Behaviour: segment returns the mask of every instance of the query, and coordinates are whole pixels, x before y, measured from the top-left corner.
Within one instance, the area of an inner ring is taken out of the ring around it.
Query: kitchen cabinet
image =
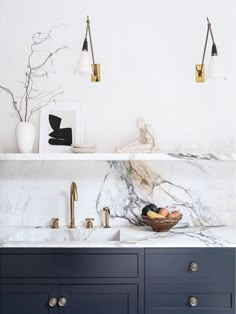
[[[59,313],[64,314],[74,314],[83,313],[94,314],[98,313],[105,314],[138,314],[138,291],[136,285],[123,285],[125,284],[117,285],[109,285],[100,285],[102,284],[94,285],[90,284],[88,285],[66,285],[59,289],[60,298],[65,298],[66,302],[66,305],[62,307],[59,306]]]
[[[144,249],[2,249],[0,254],[1,276],[1,314],[14,314],[18,313],[23,314],[77,314],[81,313],[92,314],[132,314],[143,313],[143,271]]]
[[[76,314],[80,313],[93,314],[97,313],[108,314],[134,314],[138,313],[137,285],[113,285],[109,284],[105,285],[99,284],[89,284],[87,285],[64,285],[60,286],[38,285],[4,285],[1,297],[1,314],[14,314],[18,313],[23,314]]]
[[[57,290],[55,286],[45,285],[5,285],[1,287],[1,309],[0,313],[3,314],[48,314],[52,314],[56,313],[55,308],[48,305],[48,301],[57,295]]]
[[[235,253],[234,249],[222,248],[215,248],[199,249],[196,248],[192,249],[146,249],[145,256],[145,296],[146,294],[145,306],[146,314],[186,314],[190,313],[207,314],[235,314]],[[156,266],[161,265],[161,267]]]
[[[0,314],[45,314],[111,314],[190,314],[194,313],[203,314],[235,314],[235,248],[189,248],[183,249],[161,248],[96,248],[66,248],[62,249],[22,248],[5,248],[0,250]]]

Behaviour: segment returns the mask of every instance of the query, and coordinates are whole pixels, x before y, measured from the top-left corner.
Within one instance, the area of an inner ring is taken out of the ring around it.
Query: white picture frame
[[[80,103],[56,103],[58,104],[53,103],[41,108],[40,113],[40,124],[39,153],[72,153],[71,148],[71,144],[83,144],[84,132],[84,126],[83,105]],[[66,132],[68,136],[67,135],[65,140],[58,132]],[[56,130],[52,126],[52,118],[54,119],[53,126],[57,125]],[[52,133],[57,135],[49,135]],[[71,139],[71,134],[72,136],[72,142]],[[70,141],[72,143],[69,145]]]

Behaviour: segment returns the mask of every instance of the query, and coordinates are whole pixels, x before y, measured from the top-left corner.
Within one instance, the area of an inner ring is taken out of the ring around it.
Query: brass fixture
[[[199,83],[204,83],[205,81],[205,65],[202,66],[202,64],[196,64],[196,69],[195,74],[196,82]]]
[[[188,265],[190,266],[190,270],[193,272],[194,272],[198,271],[199,267],[197,263],[196,262],[192,262]]]
[[[76,201],[78,201],[78,197],[77,186],[75,182],[72,182],[70,190],[70,221],[69,228],[76,228],[75,224],[75,220],[74,203]]]
[[[64,307],[67,303],[67,299],[65,297],[61,297],[58,301],[58,305],[61,307]]]
[[[94,218],[86,218],[86,228],[89,229],[93,228],[93,224]]]
[[[100,64],[92,64],[92,71],[91,78],[91,82],[100,82],[101,80],[101,75]]]
[[[74,73],[75,75],[78,71],[80,73],[84,73],[91,74],[91,82],[100,82],[101,80],[100,68],[100,64],[96,64],[95,61],[93,46],[91,33],[90,22],[89,16],[87,16],[86,24],[86,30],[85,37],[82,48],[82,52],[81,53],[77,64]],[[91,65],[90,56],[88,50],[88,41],[87,37],[89,37],[90,47],[92,58],[92,63]]]
[[[109,224],[109,220],[110,210],[108,207],[104,207],[106,208],[103,208],[103,210],[105,213],[105,224],[104,228],[110,228]]]
[[[198,301],[196,297],[193,296],[189,298],[189,305],[192,307],[196,307],[198,305]]]
[[[49,303],[48,303],[50,307],[55,307],[57,303],[57,299],[54,297],[52,297],[49,301]]]
[[[211,24],[208,17],[207,18],[208,27],[207,25],[207,31],[204,48],[202,60],[202,63],[200,64],[195,65],[195,73],[196,81],[197,83],[201,83],[205,82],[205,68],[204,64],[207,46],[209,35],[210,34],[212,41],[212,50],[211,55],[212,59],[218,56],[217,48],[215,42],[211,26]],[[211,74],[212,78],[216,78],[215,77],[216,75],[215,70],[213,75],[213,69],[211,69]],[[210,69],[208,69],[208,73],[209,71]]]
[[[51,228],[56,229],[60,228],[59,227],[59,218],[52,218],[51,221]]]

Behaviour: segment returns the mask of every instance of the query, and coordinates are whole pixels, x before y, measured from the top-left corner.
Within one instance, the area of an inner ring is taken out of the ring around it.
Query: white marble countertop
[[[63,247],[67,248],[76,247],[161,247],[159,248],[168,247],[236,247],[236,228],[224,226],[214,227],[173,228],[172,231],[160,233],[153,232],[149,227],[113,227],[109,229],[100,228],[86,229],[81,228],[75,229],[62,228],[58,229],[27,227],[21,228],[20,227],[0,226],[0,247]]]

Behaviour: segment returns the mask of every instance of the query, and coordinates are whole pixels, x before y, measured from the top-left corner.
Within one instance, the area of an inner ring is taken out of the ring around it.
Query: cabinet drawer
[[[146,313],[171,313],[192,313],[194,310],[198,313],[230,313],[234,314],[234,292],[229,288],[219,285],[147,285],[146,288],[146,298],[145,302],[146,306]],[[192,306],[191,303],[191,297],[192,299]]]
[[[2,278],[85,278],[137,278],[139,275],[139,250],[115,249],[80,249],[74,250],[66,249],[62,250],[56,249],[50,249],[49,251],[45,249],[19,249],[18,251],[10,250],[9,251],[5,250],[1,257],[1,274]]]
[[[208,249],[166,249],[165,250],[159,249],[152,249],[146,250],[145,259],[145,273],[147,281],[158,282],[159,279],[164,278],[178,278],[184,280],[188,279],[192,282],[209,282],[234,280],[235,262],[234,250],[221,248],[221,249]]]

